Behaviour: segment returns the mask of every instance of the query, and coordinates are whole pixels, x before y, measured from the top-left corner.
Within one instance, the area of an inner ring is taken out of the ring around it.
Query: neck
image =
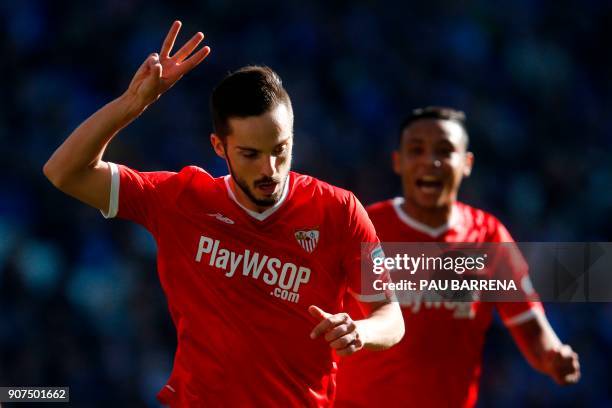
[[[436,228],[449,223],[451,219],[453,203],[447,206],[431,208],[427,208],[420,206],[406,198],[402,207],[403,211],[412,218],[432,228]]]
[[[253,202],[235,182],[233,177],[229,177],[229,181],[230,187],[235,196],[237,201],[244,207],[249,210],[259,213],[261,213],[270,208],[272,206],[259,206]]]

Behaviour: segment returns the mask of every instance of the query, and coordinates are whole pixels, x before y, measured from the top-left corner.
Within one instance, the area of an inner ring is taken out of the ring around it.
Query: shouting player
[[[559,384],[576,383],[580,376],[578,357],[569,346],[561,343],[547,321],[541,303],[534,301],[487,303],[430,302],[414,299],[401,305],[409,335],[392,349],[375,354],[362,353],[341,360],[338,376],[338,407],[380,406],[397,407],[472,407],[476,404],[484,338],[496,308],[528,362],[537,370],[548,375]],[[392,157],[395,172],[401,176],[404,196],[368,206],[368,212],[382,242],[513,242],[506,228],[492,215],[456,200],[461,181],[470,174],[475,156],[467,150],[468,140],[463,113],[449,108],[430,107],[413,111],[401,126],[399,147]],[[527,270],[513,271],[514,276],[526,276]]]
[[[360,243],[373,243],[373,255],[380,252],[374,228],[361,204],[351,193],[308,176],[290,172],[293,141],[293,114],[290,99],[277,74],[267,67],[245,67],[227,76],[214,90],[210,101],[215,131],[210,138],[214,151],[228,163],[229,175],[215,179],[199,167],[187,166],[179,172],[143,172],[101,160],[107,144],[127,125],[211,52],[208,46],[195,51],[204,36],[199,32],[172,56],[171,51],[182,23],[174,22],[158,54],[151,54],[137,71],[126,92],[84,121],[54,153],[43,169],[45,174],[57,188],[96,208],[109,217],[126,218],[147,227],[157,242],[159,276],[179,338],[171,377],[158,396],[162,403],[175,407],[224,406],[329,406],[335,393],[336,355],[349,355],[361,349],[386,349],[399,341],[404,332],[400,306],[384,299],[364,305],[369,314],[357,322],[341,311],[344,293],[363,294],[360,275]]]

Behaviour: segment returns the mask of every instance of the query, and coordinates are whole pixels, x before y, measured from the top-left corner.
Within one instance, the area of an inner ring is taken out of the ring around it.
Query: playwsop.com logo
[[[299,292],[300,286],[308,283],[311,275],[311,269],[291,262],[284,262],[277,258],[248,249],[238,252],[222,247],[222,241],[202,235],[199,240],[195,257],[195,262],[202,263],[206,262],[208,266],[222,271],[227,278],[238,276],[250,277],[254,279],[261,280],[266,284],[273,287],[270,293],[271,296],[293,303],[298,303],[300,298]]]

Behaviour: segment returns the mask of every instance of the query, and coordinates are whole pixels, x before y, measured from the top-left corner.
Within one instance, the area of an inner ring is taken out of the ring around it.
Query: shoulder
[[[293,199],[297,198],[296,202],[309,207],[309,211],[315,211],[326,215],[327,219],[331,220],[338,225],[350,226],[359,225],[370,222],[364,207],[352,192],[343,188],[335,186],[311,176],[294,173],[292,173],[295,178],[293,193]]]
[[[394,201],[397,199],[387,199],[387,200],[376,202],[371,204],[366,207],[366,211],[371,218],[375,218],[387,216],[389,214],[394,212]]]
[[[193,185],[197,187],[202,187],[203,184],[214,184],[217,179],[216,179],[206,171],[198,166],[191,165],[183,167],[176,175],[176,179],[175,182],[183,187],[187,187]]]
[[[195,196],[192,198],[202,198],[203,194],[207,196],[214,192],[220,192],[224,191],[225,177],[214,177],[205,170],[197,166],[191,165],[183,168],[177,175],[177,181],[176,183],[181,191],[189,196]]]
[[[356,200],[354,194],[348,190],[335,186],[312,176],[291,172],[293,178],[294,176],[294,188],[295,194],[314,199],[323,200],[327,204],[333,203],[346,204],[353,200]]]
[[[486,211],[466,204],[461,202],[457,202],[456,207],[464,223],[475,229],[485,230],[489,237],[502,237],[506,238],[510,237],[506,228],[502,222],[494,215]]]
[[[176,200],[181,198],[188,197],[198,198],[203,194],[209,195],[210,192],[216,189],[220,189],[221,183],[223,183],[223,178],[215,178],[198,166],[187,166],[175,173],[165,172],[166,174],[162,176],[162,180],[158,188],[159,192],[172,200]]]
[[[184,167],[177,173],[180,178],[186,180],[190,180],[196,178],[212,179],[213,178],[208,172],[201,168],[197,166],[193,165],[189,165]]]
[[[139,171],[131,168],[125,165],[119,165],[111,164],[117,167],[122,178],[139,178],[147,181],[147,182],[159,185],[164,184],[171,184],[173,185],[190,182],[194,178],[201,177],[205,178],[212,178],[206,171],[196,166],[187,166],[182,168],[179,172],[171,171]]]

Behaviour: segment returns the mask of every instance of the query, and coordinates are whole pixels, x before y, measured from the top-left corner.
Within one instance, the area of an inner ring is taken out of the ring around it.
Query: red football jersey
[[[526,297],[535,301],[487,303],[483,302],[431,302],[414,299],[402,305],[406,334],[401,342],[388,350],[374,353],[364,351],[339,360],[337,407],[371,407],[375,406],[396,407],[472,407],[476,404],[481,366],[481,357],[485,333],[491,322],[494,308],[498,310],[504,322],[508,326],[526,321],[542,310],[535,293],[527,293]],[[446,225],[436,228],[429,227],[408,216],[402,209],[403,197],[373,204],[367,210],[382,242],[514,242],[504,226],[493,216],[483,211],[461,203],[454,205],[450,222]],[[524,282],[528,278],[526,263],[522,267],[513,266],[512,276]],[[348,305],[349,310],[356,310],[355,305]]]
[[[157,243],[158,273],[178,335],[178,343],[171,377],[158,396],[161,402],[173,407],[248,406],[330,406],[335,393],[336,357],[324,339],[310,339],[309,335],[317,322],[308,313],[308,306],[313,304],[332,314],[343,310],[343,297],[349,290],[361,295],[360,251],[362,242],[378,243],[375,230],[364,209],[352,193],[307,176],[290,172],[281,200],[275,206],[262,213],[250,211],[239,204],[231,189],[229,176],[214,178],[202,169],[191,166],[179,172],[141,172],[112,164],[111,202],[108,217],[117,216],[140,223],[151,232]]]

